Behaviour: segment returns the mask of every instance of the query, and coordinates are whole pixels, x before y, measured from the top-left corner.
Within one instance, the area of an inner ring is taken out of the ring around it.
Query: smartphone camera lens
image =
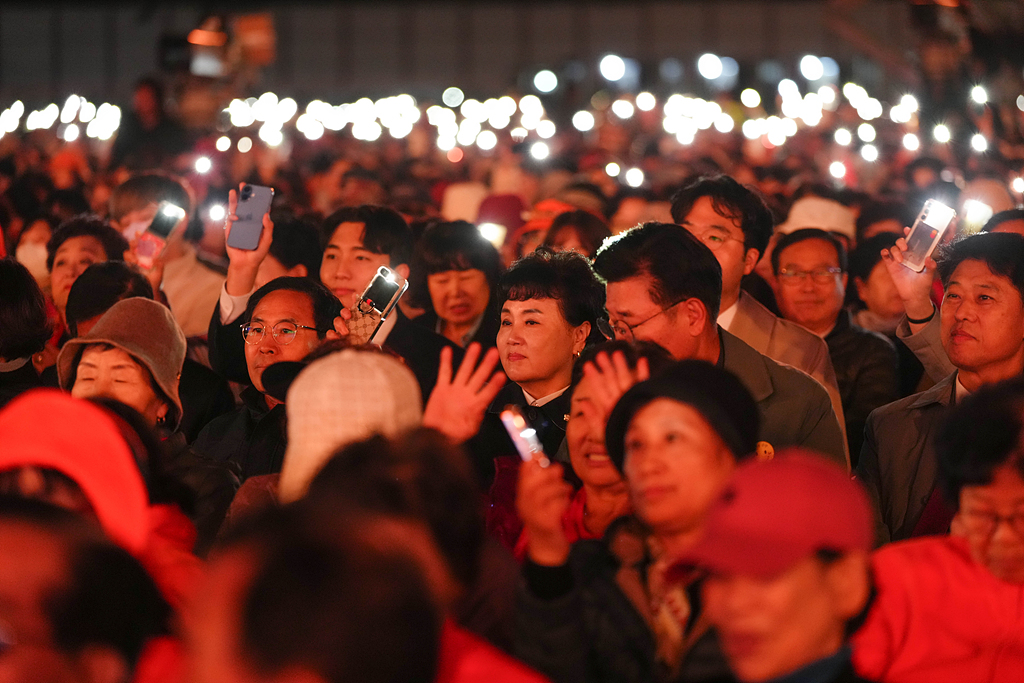
[[[242,188],[240,196],[242,200],[248,200],[252,195],[253,191],[251,186],[246,185]]]

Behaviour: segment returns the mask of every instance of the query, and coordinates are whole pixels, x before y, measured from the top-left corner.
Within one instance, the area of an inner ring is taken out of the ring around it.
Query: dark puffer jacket
[[[580,541],[574,544],[566,564],[556,568],[540,567],[526,561],[517,596],[513,654],[552,679],[553,683],[650,683],[660,681],[726,682],[734,680],[722,653],[716,636],[700,615],[697,585],[690,585],[687,590],[694,613],[687,635],[688,642],[678,672],[669,676],[656,659],[656,641],[645,620],[619,586],[615,576],[622,565],[612,550],[623,548],[623,524],[616,522],[601,541]]]
[[[883,335],[869,331],[852,324],[850,313],[844,309],[840,314],[835,326],[825,339],[836,376],[844,412],[849,450],[854,467],[863,442],[865,425],[871,410],[900,399],[898,355],[893,343]]]

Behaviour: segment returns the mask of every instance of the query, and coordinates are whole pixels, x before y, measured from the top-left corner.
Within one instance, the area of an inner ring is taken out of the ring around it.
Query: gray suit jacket
[[[926,373],[933,381],[938,382],[956,369],[946,354],[941,342],[941,325],[940,314],[937,310],[934,316],[923,328],[911,335],[909,324],[905,314],[896,327],[896,335],[915,355],[924,367]]]
[[[937,432],[952,405],[956,373],[952,373],[928,390],[875,409],[868,417],[863,445],[855,476],[866,486],[877,516],[879,544],[909,538],[920,518],[936,484],[937,468],[934,446]]]
[[[741,292],[735,315],[729,327],[728,331],[762,354],[779,363],[791,366],[811,376],[827,390],[834,411],[845,436],[844,413],[837,381],[826,341],[796,323],[777,317],[746,292]]]
[[[848,468],[849,464],[846,454],[846,441],[826,391],[820,384],[804,373],[791,367],[777,363],[720,327],[724,368],[734,373],[751,393],[757,403],[761,420],[760,439],[771,444],[776,451],[787,446],[800,446],[817,451]]]

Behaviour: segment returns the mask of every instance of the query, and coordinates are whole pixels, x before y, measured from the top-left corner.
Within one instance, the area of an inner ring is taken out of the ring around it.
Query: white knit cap
[[[794,203],[791,208],[787,220],[778,226],[776,231],[783,234],[788,234],[800,229],[815,228],[838,233],[847,237],[852,241],[856,239],[856,219],[853,211],[836,201],[814,196],[805,196]]]
[[[347,349],[314,361],[299,374],[289,389],[286,400],[288,441],[279,483],[279,499],[284,504],[303,497],[314,477],[338,449],[378,434],[389,438],[419,425],[422,420],[422,401],[418,384],[412,372],[400,361],[383,353],[352,349]]]

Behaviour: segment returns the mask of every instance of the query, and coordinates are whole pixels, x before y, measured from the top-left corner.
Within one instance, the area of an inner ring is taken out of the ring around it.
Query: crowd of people
[[[570,146],[560,163],[541,167],[514,141],[460,163],[395,139],[366,144],[340,134],[289,157],[261,147],[202,176],[186,172],[200,148],[153,111],[155,95],[109,160],[36,134],[0,138],[0,380],[0,680],[98,683],[267,682],[516,683],[1018,681],[1024,674],[1024,221],[1008,182],[1012,162],[993,157],[989,166],[951,156],[895,156],[869,190],[831,185],[811,129],[758,162],[728,135],[675,155],[643,155],[664,183],[639,190],[618,185],[603,166],[615,129]],[[995,214],[981,227],[955,220],[921,271],[906,263],[908,230],[926,198],[945,200],[965,217],[981,199]],[[232,246],[247,186],[273,186],[277,193],[252,249]],[[363,295],[382,267],[390,280],[410,287],[391,311]],[[154,253],[149,231],[169,203],[183,211]],[[68,156],[79,154],[91,171],[68,173]],[[512,429],[509,408],[526,421]]]

